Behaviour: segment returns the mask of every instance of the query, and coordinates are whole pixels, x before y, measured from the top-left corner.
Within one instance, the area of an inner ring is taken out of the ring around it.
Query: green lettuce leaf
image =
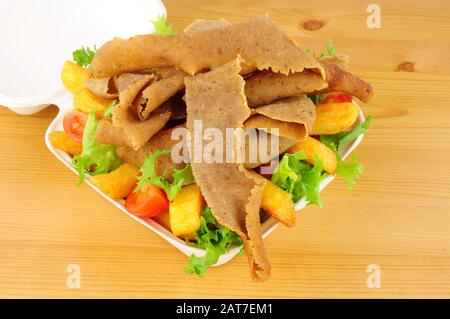
[[[344,132],[332,135],[321,135],[320,138],[321,142],[325,144],[335,152],[337,157],[338,163],[336,171],[336,175],[343,179],[347,182],[349,191],[351,191],[355,182],[360,176],[363,172],[364,169],[362,164],[358,160],[356,154],[354,154],[349,162],[345,162],[342,158],[339,153],[346,145],[354,140],[360,135],[366,132],[369,128],[371,124],[372,120],[372,116],[368,116],[366,120],[362,123],[359,123],[353,130],[348,132]]]
[[[173,30],[173,29],[172,25],[168,25],[167,22],[167,17],[161,15],[159,16],[158,16],[156,20],[151,21],[155,30],[154,34],[156,35],[167,36],[171,36],[179,34],[181,32],[178,30]]]
[[[83,134],[82,143],[82,153],[73,158],[73,165],[78,172],[80,177],[79,185],[80,185],[84,182],[86,174],[87,173],[91,175],[106,174],[120,166],[123,161],[116,155],[116,147],[112,145],[96,143],[94,139],[95,134],[99,121],[96,120],[95,112],[91,112],[86,122]]]
[[[204,278],[206,270],[212,265],[216,263],[221,255],[227,252],[230,248],[242,245],[241,239],[231,230],[217,223],[210,210],[207,206],[203,212],[201,219],[201,228],[195,233],[196,245],[197,247],[205,249],[205,254],[203,257],[199,257],[194,254],[190,256],[187,267],[185,267],[184,272],[190,275],[195,274],[202,278]]]
[[[308,204],[315,204],[322,208],[323,206],[320,197],[320,183],[326,175],[322,167],[322,163],[316,156],[314,159],[314,165],[305,162],[306,156],[303,151],[292,154],[286,154],[284,155],[272,177],[271,181],[286,191],[291,195],[294,202],[297,202],[301,197],[305,196]]]
[[[103,117],[109,119],[111,119],[111,113],[114,108],[116,105],[117,104],[117,100],[115,100],[111,102],[105,110],[103,114]]]
[[[95,55],[96,51],[95,45],[93,50],[88,47],[82,47],[79,49],[73,52],[73,60],[79,65],[83,67],[88,67],[91,63]]]
[[[347,182],[349,191],[351,191],[356,180],[362,175],[364,168],[362,164],[358,160],[356,154],[353,154],[352,159],[347,164],[339,155],[337,156],[338,162],[336,171],[336,175],[343,179]]]
[[[312,49],[308,48],[304,51],[307,53],[311,56],[316,59],[320,59],[326,57],[332,57],[336,55],[336,49],[331,39],[328,39],[327,44],[327,51],[319,54],[316,54]]]
[[[354,129],[348,132],[344,132],[332,135],[320,135],[321,142],[325,144],[335,151],[341,151],[346,145],[354,140],[360,135],[366,132],[369,128],[372,122],[372,116],[369,115],[364,122],[356,125]]]
[[[326,55],[324,54],[325,57],[327,55],[331,57],[336,55],[336,50],[334,45],[332,41],[330,40],[332,39],[328,39],[327,44],[327,51]]]
[[[324,94],[310,94],[309,96],[308,94],[308,98],[310,98],[315,105],[317,105],[322,101],[325,96]]]
[[[182,169],[174,169],[172,174],[173,178],[173,182],[169,183],[166,177],[166,172],[159,176],[156,171],[156,162],[159,156],[164,155],[168,155],[172,152],[169,150],[158,150],[148,156],[140,170],[142,174],[138,178],[138,183],[135,191],[141,190],[147,183],[152,184],[164,190],[169,200],[172,201],[181,189],[183,186],[194,183],[194,179],[190,165],[188,164]]]

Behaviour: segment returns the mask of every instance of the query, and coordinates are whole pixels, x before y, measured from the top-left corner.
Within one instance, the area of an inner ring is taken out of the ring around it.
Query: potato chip
[[[69,154],[73,156],[80,154],[82,151],[82,147],[81,143],[76,141],[72,139],[63,131],[55,131],[51,133],[50,132],[49,139],[52,146]]]
[[[83,87],[75,96],[74,101],[74,108],[79,111],[90,113],[91,111],[95,111],[97,115],[103,116],[103,113],[112,101],[111,99],[104,99],[97,96],[89,90]]]
[[[120,167],[113,171],[107,174],[97,175],[91,178],[90,182],[97,187],[103,192],[109,196],[114,199],[121,199],[126,197],[130,193],[137,182],[137,177],[139,174],[139,168],[135,165],[127,163],[123,163]]]
[[[310,163],[310,164],[314,164],[314,158],[316,155],[321,162],[322,162],[323,168],[328,174],[334,175],[336,171],[337,165],[337,158],[335,152],[328,147],[324,144],[312,137],[307,137],[305,140],[300,142],[288,149],[287,153],[295,153],[301,151],[305,153],[306,157],[306,161]]]
[[[268,179],[265,184],[264,189],[262,195],[261,204],[261,208],[267,213],[271,216],[279,221],[283,224],[289,227],[295,227],[296,217],[295,206],[292,200],[291,195],[270,181]]]
[[[201,224],[202,204],[202,197],[199,186],[195,184],[191,184],[183,187],[178,193],[174,199],[170,204],[169,210],[171,230],[175,236],[184,236],[192,234],[199,229]]]
[[[61,78],[64,85],[68,90],[74,94],[76,94],[85,87],[85,84],[89,76],[88,74],[88,70],[71,61],[66,61],[62,69],[61,74]]]
[[[316,121],[310,134],[311,135],[330,135],[342,132],[351,128],[357,119],[359,114],[358,108],[351,101],[346,103],[331,103],[321,104],[317,105],[316,112]]]

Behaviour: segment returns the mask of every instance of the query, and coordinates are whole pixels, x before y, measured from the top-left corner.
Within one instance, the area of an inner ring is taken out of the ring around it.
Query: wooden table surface
[[[250,281],[246,257],[239,257],[224,266],[208,270],[206,280],[188,276],[181,272],[188,259],[169,244],[113,207],[87,186],[76,187],[77,177],[53,157],[44,144],[44,131],[58,111],[54,106],[32,116],[19,116],[4,108],[0,108],[0,297],[274,297],[450,297],[450,2],[438,0],[418,1],[377,1],[381,8],[381,29],[369,29],[366,25],[368,1],[357,0],[337,1],[258,0],[240,1],[223,0],[214,5],[212,1],[165,1],[171,22],[181,28],[196,18],[223,18],[238,21],[268,12],[276,22],[303,46],[322,51],[328,37],[334,41],[338,52],[351,55],[350,69],[373,84],[376,94],[374,101],[364,107],[365,112],[374,116],[373,125],[357,152],[365,166],[365,173],[350,195],[342,181],[336,181],[321,194],[326,208],[308,207],[299,214],[297,226],[292,229],[280,227],[264,241],[273,269],[271,279],[261,284]],[[81,289],[69,289],[66,285],[68,264],[79,264],[81,272]],[[381,288],[369,289],[366,284],[369,264],[377,264],[381,270]],[[304,31],[304,22],[312,19],[321,21],[325,24],[317,31]],[[405,62],[410,62],[409,68],[398,67]]]

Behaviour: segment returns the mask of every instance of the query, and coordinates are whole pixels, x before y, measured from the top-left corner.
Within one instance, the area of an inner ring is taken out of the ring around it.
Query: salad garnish
[[[119,167],[122,161],[117,155],[115,146],[107,144],[102,144],[95,142],[94,138],[95,136],[95,132],[99,123],[96,119],[96,115],[95,111],[90,112],[90,113],[85,126],[82,139],[82,153],[73,158],[73,165],[78,172],[80,177],[79,184],[80,185],[84,182],[86,174],[87,173],[91,175],[105,174]]]
[[[96,51],[96,47],[95,44],[92,50],[89,46],[83,47],[83,46],[79,49],[73,52],[73,60],[79,65],[83,67],[88,67],[91,63],[95,55]]]
[[[232,231],[230,229],[219,224],[213,216],[211,212],[210,208],[206,207],[203,211],[201,219],[201,228],[195,232],[196,246],[205,249],[205,254],[203,257],[199,257],[193,254],[189,257],[188,265],[184,270],[188,275],[196,274],[200,277],[203,278],[207,269],[218,261],[221,255],[227,252],[230,248],[243,245],[241,239]]]
[[[166,16],[160,15],[156,18],[157,19],[151,21],[155,30],[154,34],[156,35],[167,36],[171,36],[176,35],[180,33],[180,30],[174,30],[172,26],[173,25],[168,25],[167,18]]]
[[[327,48],[326,52],[323,52],[319,54],[316,54],[313,50],[309,48],[305,49],[306,53],[307,53],[316,59],[320,59],[326,57],[332,57],[336,55],[336,49],[331,39],[328,39],[327,44]]]
[[[103,114],[103,117],[107,119],[111,119],[111,113],[114,108],[117,104],[117,100],[115,100],[111,102],[105,110]]]
[[[354,129],[348,132],[344,132],[332,135],[321,135],[320,138],[321,142],[325,144],[335,152],[338,161],[338,165],[336,171],[336,175],[347,181],[349,191],[351,191],[356,179],[362,174],[364,169],[362,164],[358,161],[356,153],[352,155],[350,162],[346,163],[342,158],[339,153],[343,148],[346,145],[368,130],[371,124],[372,120],[372,116],[368,116],[366,120],[362,123],[357,124]]]
[[[320,198],[320,183],[327,175],[322,169],[322,163],[316,155],[314,159],[314,165],[305,162],[306,156],[302,150],[293,154],[285,154],[279,164],[275,172],[272,176],[271,181],[280,187],[291,195],[294,202],[297,202],[301,197],[305,196],[308,204],[315,204],[322,208],[323,205]]]
[[[171,184],[167,179],[166,172],[159,176],[156,171],[156,162],[159,156],[164,155],[168,155],[172,152],[169,150],[158,150],[148,156],[141,168],[141,174],[138,178],[138,183],[135,192],[140,191],[148,183],[152,184],[164,190],[169,200],[172,201],[184,185],[192,184],[194,181],[190,164],[188,164],[182,169],[173,169],[173,181]]]

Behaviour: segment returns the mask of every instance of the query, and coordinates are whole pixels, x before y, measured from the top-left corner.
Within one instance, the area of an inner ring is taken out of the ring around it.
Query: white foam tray
[[[204,256],[204,250],[187,245],[184,241],[174,235],[168,230],[153,220],[140,218],[135,216],[127,211],[124,206],[124,201],[115,200],[109,197],[88,181],[85,182],[108,201],[119,209],[125,214],[154,232],[163,238],[178,249],[187,256],[194,254],[200,256]],[[52,122],[46,131],[45,140],[47,146],[52,153],[65,165],[73,172],[78,175],[77,171],[72,167],[71,157],[66,153],[56,149],[52,146],[49,140],[50,132],[63,130],[63,121],[64,115],[72,109],[72,96],[68,95],[69,99],[63,102],[60,106],[60,111],[57,116]],[[280,224],[274,219],[269,217],[262,225],[263,238],[267,236]],[[221,265],[226,263],[236,256],[240,252],[240,247],[236,247],[231,249],[228,253],[221,256],[218,262],[215,266]],[[342,151],[341,155],[344,159],[355,150],[362,140],[364,135],[362,134]],[[305,208],[307,205],[306,199],[304,198],[297,202],[295,207],[297,212]],[[320,188],[321,191],[336,177],[330,176],[321,181]],[[359,121],[362,123],[365,119],[360,108]],[[359,106],[354,102],[355,105]]]
[[[146,34],[154,31],[151,21],[161,15],[166,16],[166,9],[160,0],[52,0],[41,0],[37,1],[23,0],[0,0],[0,38],[2,42],[2,50],[0,50],[0,105],[11,107],[16,112],[22,114],[31,114],[44,108],[48,104],[62,105],[66,93],[60,79],[61,68],[67,59],[71,59],[73,51],[83,46],[97,47],[117,36],[126,38],[139,34]]]

